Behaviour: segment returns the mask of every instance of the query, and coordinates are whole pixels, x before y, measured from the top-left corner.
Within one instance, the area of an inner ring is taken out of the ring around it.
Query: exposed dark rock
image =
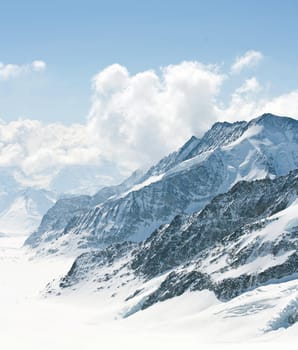
[[[252,223],[251,229],[255,229],[257,225],[266,225],[261,220],[275,213],[277,209],[284,209],[298,189],[298,171],[293,171],[287,176],[278,178],[274,180],[267,179],[250,182],[238,182],[228,193],[217,196],[201,211],[189,217],[176,216],[172,222],[156,231],[144,242],[134,258],[131,265],[134,270],[150,278],[171,269],[197,257],[203,250],[211,248],[217,243],[223,243],[246,232]],[[251,250],[246,252],[246,257],[250,256]],[[287,243],[280,243],[285,249]],[[242,262],[246,259],[243,251]]]
[[[66,276],[61,279],[59,285],[62,288],[66,288],[76,284],[87,277],[95,270],[103,266],[110,266],[116,261],[120,259],[127,254],[134,248],[134,244],[129,242],[125,242],[113,245],[101,250],[97,251],[93,251],[86,253],[81,254],[74,262]],[[110,279],[112,275],[106,274],[105,275],[102,280],[106,281]]]
[[[212,283],[209,276],[198,271],[192,271],[188,273],[171,272],[168,276],[161,284],[159,288],[147,297],[142,306],[142,309],[146,309],[157,302],[166,300],[173,297],[181,295],[187,290],[194,291],[200,291],[206,289],[212,289]]]

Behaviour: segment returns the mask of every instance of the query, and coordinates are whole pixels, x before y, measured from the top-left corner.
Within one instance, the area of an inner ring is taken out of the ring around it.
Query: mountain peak
[[[260,125],[267,126],[284,127],[291,124],[298,124],[297,120],[294,119],[289,117],[283,116],[279,116],[269,113],[265,113],[260,116],[251,120],[252,121],[248,124],[255,124]]]
[[[200,139],[195,136],[193,134],[186,142],[183,147],[184,147],[190,144],[199,140]]]
[[[226,121],[220,122],[222,121],[217,121],[219,122],[214,123],[211,128],[212,129],[216,129],[226,127],[228,127],[232,125],[232,123]],[[239,123],[238,121],[237,123]]]
[[[200,139],[193,135],[193,136],[190,137],[183,146],[179,149],[178,153],[180,156],[181,159],[181,155],[186,155],[187,152],[190,153],[190,151],[196,147],[199,143]]]
[[[66,249],[69,239],[78,241],[71,246],[81,249],[92,246],[100,246],[125,240],[137,241],[145,239],[156,228],[171,221],[176,214],[189,214],[202,209],[204,205],[218,194],[225,192],[238,181],[245,180],[254,180],[274,176],[284,175],[298,167],[297,129],[298,121],[292,119],[266,114],[250,122],[242,121],[233,123],[225,122],[217,123],[199,139],[193,135],[180,149],[161,160],[129,188],[107,189],[104,194],[102,190],[96,195],[96,201],[92,201],[82,205],[80,199],[76,204],[73,199],[70,204],[60,206],[46,214],[38,231],[27,243],[42,249],[47,246],[49,241],[59,250]],[[58,213],[62,220],[57,224],[57,217]],[[253,128],[262,122],[261,128]],[[74,206],[76,211],[74,216]]]

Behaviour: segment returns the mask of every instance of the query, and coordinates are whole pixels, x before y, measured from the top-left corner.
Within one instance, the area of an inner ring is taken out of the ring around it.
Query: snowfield
[[[65,274],[72,263],[72,259],[63,257],[30,258],[30,252],[21,247],[25,237],[1,234],[0,239],[0,309],[0,341],[1,349],[9,350],[14,349],[42,350],[53,349],[153,349],[244,349],[254,347],[254,349],[272,349],[284,345],[289,349],[296,349],[298,337],[298,324],[285,328],[278,328],[282,325],[287,326],[287,310],[298,307],[298,283],[297,279],[277,284],[268,285],[246,293],[226,303],[219,302],[212,293],[207,291],[186,293],[181,296],[156,304],[127,318],[121,318],[124,303],[120,297],[111,298],[111,291],[104,291],[96,293],[88,291],[65,294],[60,296],[45,297],[43,291],[48,282]]]

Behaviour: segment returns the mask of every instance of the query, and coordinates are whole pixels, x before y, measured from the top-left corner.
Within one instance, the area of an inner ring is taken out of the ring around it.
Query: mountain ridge
[[[200,209],[218,194],[226,192],[229,188],[242,179],[247,180],[284,175],[290,171],[298,167],[298,120],[265,114],[248,122],[222,123],[217,123],[201,138],[192,137],[177,151],[164,158],[154,166],[149,169],[147,173],[137,178],[136,182],[122,193],[117,194],[76,216],[70,217],[63,230],[53,224],[50,231],[40,229],[27,240],[27,244],[37,247],[42,252],[46,253],[49,241],[52,246],[50,250],[58,252],[65,250],[89,249],[87,247],[98,247],[125,240],[140,241],[147,238],[154,229],[172,220],[174,216],[180,213],[189,214]],[[70,239],[72,243],[72,248],[67,247]],[[43,244],[45,236],[47,244]]]
[[[59,280],[48,285],[47,293],[62,294],[70,290],[74,293],[87,288],[99,294],[112,288],[114,298],[118,295],[126,311],[122,316],[127,317],[141,310],[147,309],[155,304],[191,291],[210,290],[221,301],[226,302],[241,294],[272,283],[278,283],[296,279],[298,275],[298,220],[297,216],[298,204],[298,169],[284,176],[273,179],[263,179],[250,182],[244,181],[239,182],[226,193],[216,196],[203,210],[188,216],[176,216],[170,224],[159,227],[145,242],[139,243],[124,242],[115,244],[103,249],[85,252],[76,259],[67,274]],[[295,309],[289,315],[295,319]]]

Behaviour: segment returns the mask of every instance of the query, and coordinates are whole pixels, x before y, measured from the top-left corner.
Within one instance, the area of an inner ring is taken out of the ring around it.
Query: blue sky
[[[248,120],[266,112],[298,118],[298,67],[297,30],[298,0],[292,0],[242,0],[193,0],[103,1],[98,0],[72,1],[0,0],[0,170],[6,169],[24,186],[36,186],[52,189],[55,181],[75,172],[79,178],[84,174],[91,174],[95,185],[115,183],[135,169],[147,167],[181,146],[192,135],[200,136],[216,121]]]
[[[142,71],[178,63],[184,60],[193,60],[205,63],[223,64],[222,70],[227,72],[234,59],[248,50],[256,50],[263,53],[265,60],[252,72],[265,84],[270,84],[270,94],[282,94],[297,88],[298,74],[297,23],[298,1],[239,1],[233,0],[185,1],[131,1],[64,1],[29,1],[1,0],[0,23],[0,63],[24,65],[35,60],[44,60],[48,67],[40,74],[30,74],[0,82],[0,117],[7,122],[22,117],[37,119],[47,122],[60,121],[64,123],[83,122],[89,110],[91,93],[90,80],[95,73],[116,62],[126,67],[133,74]],[[229,81],[221,92],[224,101],[239,82],[238,77]]]

